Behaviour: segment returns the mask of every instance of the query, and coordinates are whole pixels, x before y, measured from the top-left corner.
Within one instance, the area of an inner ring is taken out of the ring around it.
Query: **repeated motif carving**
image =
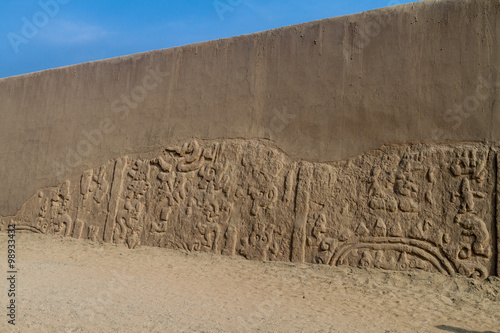
[[[12,219],[16,221],[20,230],[123,244],[131,248],[146,245],[230,255],[239,255],[249,259],[306,262],[329,265],[345,265],[395,270],[424,270],[449,274],[457,273],[481,279],[496,273],[497,226],[496,217],[497,165],[496,146],[484,143],[461,143],[444,145],[391,145],[344,161],[325,163],[294,161],[266,140],[227,140],[213,141],[191,140],[172,145],[159,152],[151,152],[135,157],[121,157],[66,181],[58,187],[43,189],[27,202],[15,217],[0,218],[4,224]]]

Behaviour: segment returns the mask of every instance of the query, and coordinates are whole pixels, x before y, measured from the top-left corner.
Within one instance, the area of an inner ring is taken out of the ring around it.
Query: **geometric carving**
[[[343,161],[324,163],[292,160],[267,140],[190,140],[136,157],[120,157],[68,180],[56,187],[42,189],[26,203],[15,217],[2,218],[2,222],[16,220],[18,230],[75,237],[126,245],[130,248],[146,245],[230,255],[238,255],[257,260],[273,260],[400,270],[424,270],[448,274],[458,273],[482,279],[495,273],[497,268],[498,228],[496,211],[499,207],[496,148],[484,143],[390,145]]]

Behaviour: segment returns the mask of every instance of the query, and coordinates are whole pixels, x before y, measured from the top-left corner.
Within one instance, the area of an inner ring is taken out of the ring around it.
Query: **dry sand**
[[[253,261],[204,253],[191,253],[147,247],[131,250],[118,246],[52,236],[18,233],[16,237],[18,270],[17,283],[17,309],[16,326],[8,325],[6,315],[2,315],[1,332],[496,332],[500,331],[500,279],[495,276],[480,282],[458,276],[452,277],[422,272],[408,273],[331,267],[316,265]],[[7,283],[5,277],[0,284],[2,304],[7,305]],[[0,234],[0,243],[7,244],[7,234]],[[2,260],[1,269],[7,274],[7,260]],[[7,251],[4,244],[4,255],[6,259]]]

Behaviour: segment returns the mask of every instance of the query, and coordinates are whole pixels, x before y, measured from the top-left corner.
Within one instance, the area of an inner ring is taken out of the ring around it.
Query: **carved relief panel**
[[[3,226],[12,219],[16,221],[19,229],[122,244],[132,248],[142,245],[243,256],[249,259],[290,261],[334,265],[346,265],[396,270],[421,270],[483,278],[496,273],[497,230],[496,226],[497,160],[495,148],[488,144],[468,143],[449,145],[393,145],[342,161],[330,163],[315,163],[293,160],[267,141],[251,140],[227,140],[211,141],[191,140],[176,144],[157,152],[119,158],[66,181],[58,187],[43,189],[29,200],[15,217],[2,218]]]

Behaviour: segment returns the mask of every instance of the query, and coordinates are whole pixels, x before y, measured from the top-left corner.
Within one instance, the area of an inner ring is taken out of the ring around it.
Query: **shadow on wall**
[[[496,332],[490,331],[473,331],[455,327],[444,325],[439,325],[435,327],[437,328],[446,331],[450,332],[459,333],[494,333]]]

